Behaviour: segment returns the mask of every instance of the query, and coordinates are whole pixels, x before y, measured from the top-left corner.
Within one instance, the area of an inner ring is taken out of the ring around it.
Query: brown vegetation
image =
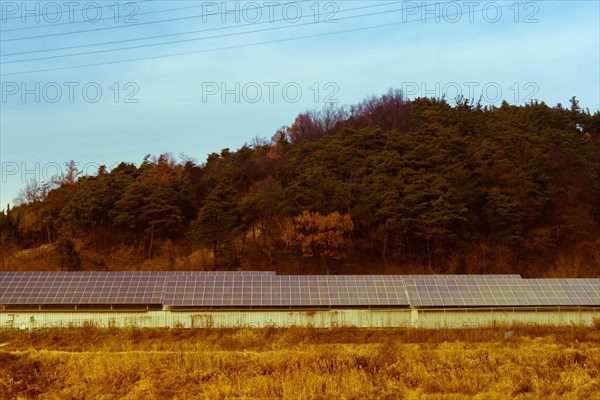
[[[0,399],[166,399],[223,399],[227,398],[262,399],[393,399],[410,398],[439,399],[506,399],[511,398],[534,399],[593,399],[600,394],[600,331],[596,328],[575,327],[559,328],[535,326],[494,327],[472,330],[426,330],[410,329],[388,330],[363,330],[344,328],[326,330],[295,328],[172,330],[146,329],[99,329],[90,326],[76,329],[54,329],[31,331],[0,331]]]

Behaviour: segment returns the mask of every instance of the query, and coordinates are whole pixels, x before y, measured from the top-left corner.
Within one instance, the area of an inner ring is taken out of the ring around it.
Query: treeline
[[[210,254],[210,261],[190,268],[269,268],[281,271],[348,272],[520,273],[526,276],[597,276],[600,268],[600,114],[582,110],[574,97],[569,107],[533,103],[521,106],[504,103],[499,107],[487,107],[464,100],[453,106],[443,99],[420,98],[408,102],[397,90],[383,96],[370,98],[351,108],[332,107],[300,114],[291,126],[280,129],[270,141],[257,139],[237,150],[210,154],[204,163],[175,159],[169,154],[147,156],[139,166],[124,162],[110,171],[101,166],[95,176],[81,176],[72,162],[63,176],[50,183],[28,182],[17,205],[0,214],[0,238],[5,255],[52,242],[62,268],[108,269],[104,256],[117,247],[130,249],[141,258],[163,260],[169,254],[186,255],[203,248]]]

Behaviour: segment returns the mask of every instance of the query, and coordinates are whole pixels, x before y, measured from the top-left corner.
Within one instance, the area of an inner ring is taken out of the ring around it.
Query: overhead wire
[[[39,35],[0,40],[0,42],[10,42],[26,40],[60,36],[93,32],[118,29],[131,28],[161,23],[171,22],[194,19],[205,17],[207,14],[202,13],[193,15],[166,19],[153,21],[139,22],[134,24],[120,25],[79,30],[75,31],[62,32]],[[300,0],[295,3],[303,3],[311,0]],[[266,5],[261,8],[268,7]],[[151,0],[154,1],[158,0]]]
[[[0,77],[5,76],[12,76],[36,73],[57,71],[84,68],[127,63],[133,62],[150,60],[213,52],[227,50],[253,47],[270,44],[294,41],[305,39],[321,37],[382,28],[400,25],[408,23],[421,21],[421,18],[408,21],[404,21],[373,25],[365,27],[354,28],[330,32],[327,32],[288,38],[279,39],[250,43],[196,50],[174,53],[133,58],[84,64],[73,65],[58,67],[20,71],[0,74]],[[502,9],[511,5],[500,6]]]
[[[52,28],[58,26],[70,25],[90,22],[83,18],[82,20],[57,23],[53,23],[45,25],[38,25],[7,29],[0,30],[0,33],[24,30],[47,28]],[[137,13],[131,16],[132,18],[143,15],[159,14],[162,13],[206,7],[206,2],[202,2],[202,4],[198,5],[151,11]],[[94,23],[105,20],[114,20],[116,16],[112,16],[94,19]],[[271,3],[265,5],[256,7],[256,9],[261,9],[270,7],[274,7]],[[313,0],[297,0],[292,3],[304,3]],[[152,1],[154,2],[160,0],[147,0],[141,1],[143,3]],[[173,19],[161,21],[159,22],[169,22]],[[126,5],[133,2],[127,2],[123,5]],[[13,17],[8,19],[21,18],[19,17]],[[282,3],[279,5],[284,5],[287,3]],[[110,6],[113,6],[117,3],[114,3]],[[105,8],[109,6],[101,6]],[[79,12],[83,10],[75,10]]]
[[[251,26],[261,25],[269,23],[273,23],[287,21],[284,17],[279,19],[270,20],[254,23],[249,23],[233,26],[224,26],[191,31],[157,35],[138,38],[116,40],[107,42],[93,43],[47,49],[34,50],[12,53],[0,54],[0,57],[4,57],[20,55],[31,54],[54,51],[69,50],[80,48],[108,45],[154,39],[200,33],[241,28]],[[379,4],[352,8],[351,9],[339,10],[340,13],[378,7],[386,6],[401,3],[398,1]],[[300,16],[299,19],[313,17],[312,15]]]
[[[47,27],[52,26],[62,25],[62,23],[58,24],[51,24],[40,26],[27,27],[12,29],[4,30],[0,30],[0,32],[6,32],[15,30],[30,29]],[[137,0],[135,1],[129,1],[123,4],[134,4],[154,2],[161,1],[159,0]],[[121,4],[114,1],[110,4],[102,6],[99,5],[95,8],[99,9],[113,7],[117,4]],[[3,23],[9,20],[18,19],[23,19],[23,16],[15,16],[11,17],[5,17],[1,19]],[[34,16],[38,17],[51,15],[56,13],[42,13],[40,14],[31,14],[30,16]],[[73,13],[81,11],[81,12],[85,9],[76,9],[72,10]],[[66,24],[73,23],[85,22],[85,20],[80,21],[67,22]]]
[[[307,22],[299,24],[289,25],[273,27],[249,31],[229,33],[225,34],[180,40],[159,43],[155,43],[117,48],[106,49],[68,54],[64,54],[49,56],[0,62],[0,64],[10,64],[33,61],[71,57],[94,54],[98,54],[117,51],[132,50],[143,48],[153,47],[167,45],[212,39],[236,36],[270,31],[287,29],[300,27],[303,26],[314,25],[314,22]],[[340,18],[337,20],[346,20],[390,13],[399,11],[402,9],[393,9],[395,10],[390,10],[365,14],[356,15]]]

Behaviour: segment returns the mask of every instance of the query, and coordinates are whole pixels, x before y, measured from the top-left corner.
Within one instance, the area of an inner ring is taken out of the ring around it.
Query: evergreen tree
[[[229,181],[225,180],[220,182],[211,192],[202,204],[196,219],[192,222],[190,231],[188,236],[204,245],[212,248],[215,268],[219,265],[220,250],[227,245],[230,245],[237,232],[242,228],[243,224],[240,212],[238,208],[238,194]]]

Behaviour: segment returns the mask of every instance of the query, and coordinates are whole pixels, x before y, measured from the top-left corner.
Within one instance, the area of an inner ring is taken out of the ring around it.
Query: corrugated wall
[[[375,327],[390,327],[409,326],[411,322],[411,310],[330,310],[328,311],[267,311],[245,312],[215,312],[193,313],[191,317],[193,327],[222,327],[243,326],[254,327],[277,326],[281,327],[294,326],[308,326],[322,328],[338,326]]]
[[[274,326],[278,327],[299,326],[308,326],[322,328],[340,326],[353,326],[365,328],[398,327],[441,328],[443,327],[470,328],[509,323],[566,325],[575,324],[592,325],[594,319],[600,319],[600,308],[575,310],[559,310],[480,309],[476,310],[458,309],[415,310],[405,309],[338,310],[304,311],[297,310],[275,311],[208,311],[204,312],[192,311],[102,312],[77,311],[67,312],[15,311],[0,312],[0,327],[32,328],[78,326],[89,323],[102,327],[156,327],[160,328],[179,327],[191,328],[216,327],[257,327]]]
[[[509,309],[508,310],[498,309],[479,310],[456,309],[419,310],[413,317],[413,326],[424,328],[451,327],[476,327],[489,326],[495,324],[513,324],[517,323],[528,324],[553,325],[562,325],[581,324],[589,326],[593,325],[593,319],[600,319],[600,308],[595,309],[567,310],[543,310],[545,309],[531,310]]]
[[[3,327],[32,328],[45,327],[58,327],[79,326],[89,323],[103,327],[168,327],[170,324],[169,317],[169,313],[162,311],[134,312],[79,312],[75,311],[69,312],[41,312],[13,311],[0,312],[0,325]]]

